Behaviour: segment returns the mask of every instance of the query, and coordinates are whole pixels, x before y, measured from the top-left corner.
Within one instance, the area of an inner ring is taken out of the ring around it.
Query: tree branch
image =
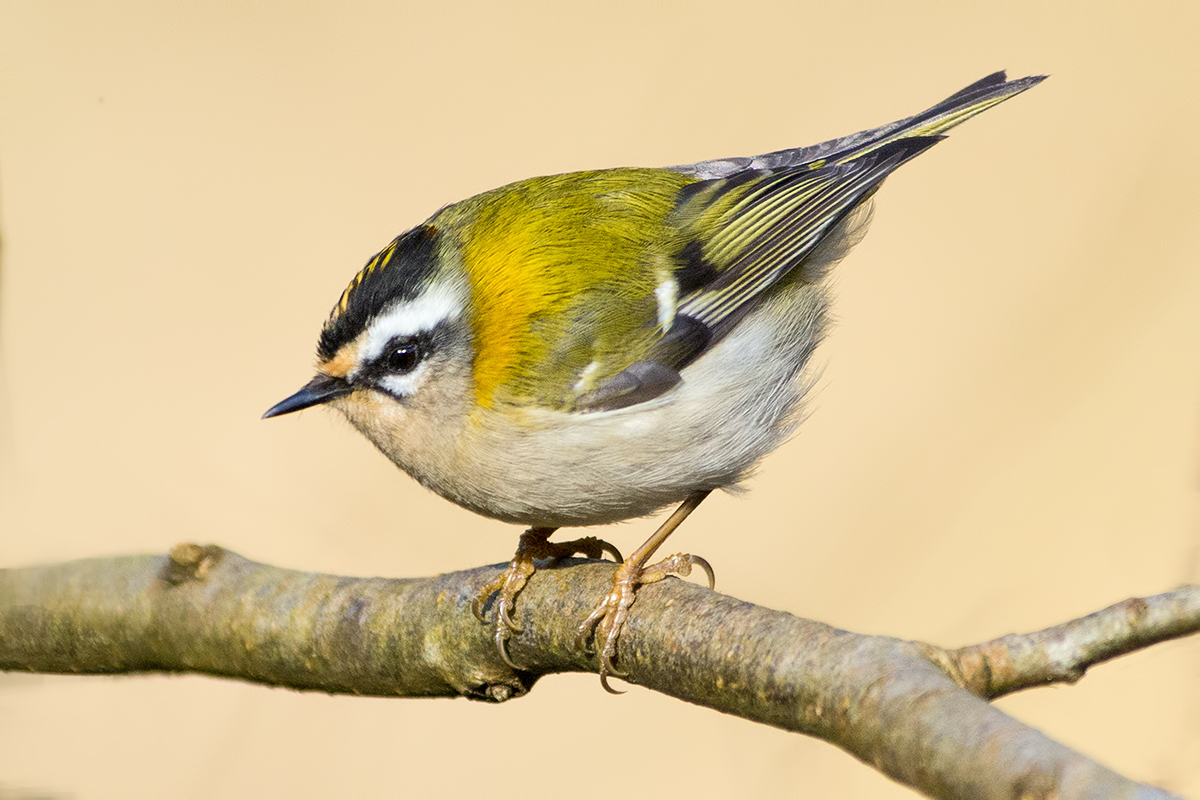
[[[986,642],[949,651],[936,650],[931,656],[945,667],[959,684],[981,697],[995,699],[1024,689],[1060,683],[1076,683],[1092,666],[1158,643],[1200,632],[1200,586],[1193,585],[1146,598],[1131,598],[1079,619],[1027,634],[1011,634]]]
[[[597,670],[592,657],[574,649],[574,627],[608,588],[612,564],[571,560],[539,570],[522,593],[516,611],[524,632],[510,640],[512,658],[526,669],[515,673],[498,657],[487,626],[478,624],[469,608],[475,591],[496,573],[496,565],[423,579],[351,578],[287,570],[252,562],[215,546],[179,545],[167,556],[131,556],[0,571],[0,669],[60,673],[194,672],[307,690],[381,696],[457,696],[499,701],[525,694],[540,675]],[[937,798],[1166,797],[1161,791],[1133,783],[990,706],[985,700],[1032,686],[1078,679],[1089,666],[1148,645],[1200,631],[1200,586],[1120,603],[1090,616],[1042,631],[952,650],[880,636],[865,636],[753,605],[675,579],[643,587],[621,640],[619,660],[633,682],[697,704],[832,742],[896,779]]]

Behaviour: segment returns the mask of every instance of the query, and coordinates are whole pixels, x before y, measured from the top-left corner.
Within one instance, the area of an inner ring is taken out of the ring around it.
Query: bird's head
[[[440,252],[440,233],[428,223],[399,236],[364,267],[345,289],[323,328],[318,345],[317,375],[302,388],[265,412],[265,419],[324,404],[335,408],[403,468],[424,449],[444,446],[443,438],[467,416],[472,395],[472,352],[470,320],[466,310],[470,289],[460,270]]]

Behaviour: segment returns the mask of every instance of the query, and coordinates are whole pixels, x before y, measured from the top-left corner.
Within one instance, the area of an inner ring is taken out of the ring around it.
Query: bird
[[[594,643],[602,686],[612,692],[608,677],[628,677],[617,665],[619,636],[641,585],[701,568],[714,586],[713,567],[701,557],[683,553],[649,564],[668,536],[713,490],[735,488],[796,429],[811,376],[805,366],[828,328],[828,273],[866,233],[874,195],[888,174],[945,138],[945,131],[1044,80],[1040,75],[1010,81],[1002,70],[983,78],[914,117],[806,147],[660,168],[616,168],[538,177],[515,182],[442,208],[372,257],[347,285],[319,333],[315,378],[264,414],[265,419],[324,404],[339,412],[397,466],[433,492],[479,515],[526,527],[511,562],[473,598],[472,609],[479,620],[494,595],[493,639],[502,659],[516,670],[506,644],[520,628],[512,617],[518,596],[540,559],[608,555],[618,562],[610,591],[578,626],[577,647]],[[550,543],[557,528],[596,526],[650,515],[676,503],[678,507],[644,544],[624,560],[615,546],[594,537]]]

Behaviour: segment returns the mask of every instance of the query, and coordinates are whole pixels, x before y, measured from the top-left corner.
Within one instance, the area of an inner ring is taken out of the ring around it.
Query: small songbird
[[[581,647],[594,632],[602,683],[614,674],[619,634],[640,585],[701,566],[713,581],[706,561],[684,553],[647,565],[667,536],[712,490],[735,485],[793,432],[805,390],[804,367],[826,328],[826,274],[866,232],[873,195],[890,172],[941,140],[946,130],[1042,81],[1043,75],[1011,81],[998,71],[912,118],[807,147],[665,168],[620,168],[527,179],[452,204],[397,238],[365,265],[341,295],[320,335],[316,378],[264,414],[271,417],[326,403],[339,411],[399,467],[439,495],[484,516],[528,527],[509,566],[481,591],[474,605],[476,616],[496,592],[494,640],[506,662],[515,599],[540,558],[611,554],[620,562],[610,592],[578,629]],[[674,502],[683,504],[649,540],[623,562],[615,547],[591,537],[557,544],[547,540],[558,527],[598,525],[648,515]]]

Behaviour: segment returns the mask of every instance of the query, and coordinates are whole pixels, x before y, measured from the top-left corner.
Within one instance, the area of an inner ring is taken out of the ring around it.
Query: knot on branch
[[[202,546],[194,543],[179,543],[173,547],[169,553],[167,561],[157,577],[170,585],[175,586],[191,581],[203,582],[215,566],[219,564],[224,555],[225,550],[215,545]]]

